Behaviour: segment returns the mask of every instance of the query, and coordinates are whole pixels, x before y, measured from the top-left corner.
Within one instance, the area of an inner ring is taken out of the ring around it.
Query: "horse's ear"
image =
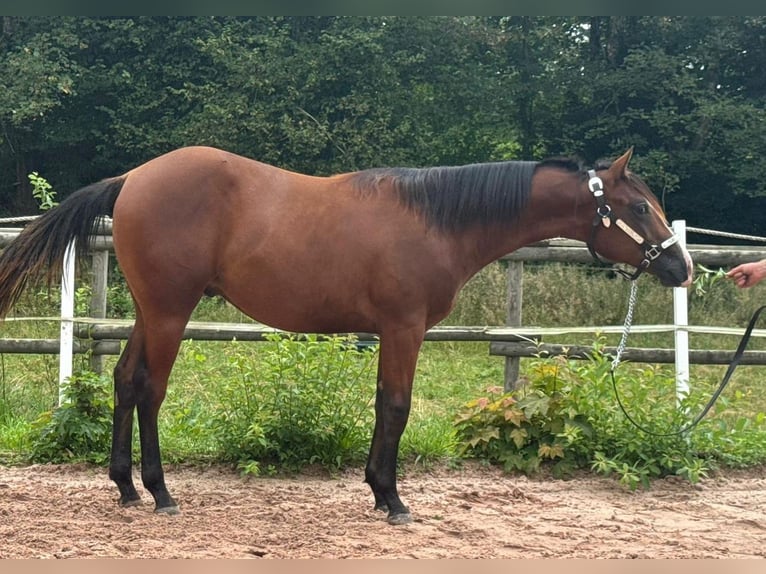
[[[615,175],[615,177],[620,178],[624,177],[626,174],[628,165],[632,156],[633,150],[633,146],[631,146],[625,153],[613,162],[609,169],[609,171]]]

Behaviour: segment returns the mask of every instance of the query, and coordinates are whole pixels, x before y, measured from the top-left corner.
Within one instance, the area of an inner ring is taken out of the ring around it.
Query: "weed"
[[[362,460],[366,454],[373,422],[372,400],[375,386],[373,381],[376,350],[357,350],[354,337],[337,337],[268,335],[268,347],[257,366],[239,344],[228,346],[226,352],[230,372],[219,388],[219,402],[211,422],[224,459],[236,461],[248,472],[260,472],[260,465],[252,461],[271,461],[290,468],[297,468],[307,464],[319,464],[331,469]]]
[[[72,377],[65,382],[62,404],[51,411],[44,412],[32,425],[30,437],[31,449],[30,460],[37,462],[63,462],[75,460],[83,460],[100,464],[109,459],[112,422],[112,406],[110,400],[110,381],[89,371]]]
[[[468,455],[503,465],[505,469],[533,473],[546,463],[557,476],[575,468],[588,468],[605,475],[615,474],[621,483],[631,489],[648,485],[652,479],[674,474],[696,483],[721,462],[749,464],[762,463],[766,458],[766,417],[762,412],[753,419],[738,417],[731,423],[724,419],[706,420],[687,435],[662,436],[682,427],[702,406],[707,397],[702,390],[695,390],[677,406],[672,374],[657,368],[623,363],[617,375],[623,402],[631,407],[631,416],[653,435],[649,435],[635,428],[615,406],[610,374],[610,359],[601,353],[603,342],[596,342],[589,361],[538,358],[527,368],[527,384],[512,393],[505,393],[499,388],[492,388],[484,395],[467,403],[459,413],[455,422],[463,450]]]
[[[36,172],[33,172],[27,175],[32,187],[32,193],[34,198],[38,201],[40,210],[45,211],[49,210],[58,205],[58,201],[55,201],[56,193],[48,181]]]

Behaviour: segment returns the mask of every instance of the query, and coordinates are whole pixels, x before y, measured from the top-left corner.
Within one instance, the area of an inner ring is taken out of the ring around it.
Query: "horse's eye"
[[[649,212],[649,207],[647,203],[642,202],[633,206],[633,211],[638,215],[647,215]]]

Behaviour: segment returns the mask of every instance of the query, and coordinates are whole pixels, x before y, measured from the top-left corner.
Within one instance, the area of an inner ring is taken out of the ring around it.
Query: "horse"
[[[154,500],[156,513],[176,514],[180,508],[166,487],[158,434],[158,415],[188,319],[202,296],[220,295],[253,319],[281,330],[324,334],[368,331],[379,336],[374,432],[363,477],[374,495],[374,508],[386,512],[389,524],[409,524],[413,516],[398,494],[396,475],[399,442],[408,419],[416,363],[425,332],[448,315],[462,286],[480,269],[504,255],[530,243],[559,236],[587,242],[601,257],[637,268],[634,277],[646,270],[666,286],[689,286],[692,274],[691,257],[676,239],[655,196],[641,178],[628,169],[632,148],[615,160],[585,170],[577,160],[560,157],[539,161],[515,161],[421,168],[377,168],[322,177],[299,174],[215,148],[196,146],[172,150],[120,175],[83,187],[28,225],[0,256],[0,317],[5,317],[28,283],[58,278],[67,245],[74,240],[82,257],[102,216],[112,216],[115,254],[135,304],[135,324],[114,370],[114,405],[109,477],[119,489],[119,505],[132,506],[142,503],[132,479],[132,434],[135,411],[139,427],[142,483]]]

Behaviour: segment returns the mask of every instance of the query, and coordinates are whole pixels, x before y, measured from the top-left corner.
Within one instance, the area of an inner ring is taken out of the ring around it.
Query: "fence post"
[[[509,261],[507,274],[508,280],[507,303],[507,318],[506,325],[513,327],[520,327],[522,323],[523,278],[523,261]],[[520,358],[516,357],[505,357],[505,363],[504,386],[504,391],[510,391],[514,389],[519,377]]]
[[[106,318],[106,303],[108,280],[108,267],[109,253],[105,250],[93,251],[92,258],[92,289],[89,312],[92,318]],[[91,352],[90,361],[90,368],[93,372],[101,374],[103,370],[103,365],[104,359],[103,355],[96,355]]]
[[[75,241],[73,240],[66,248],[63,264],[63,269],[61,287],[61,313],[60,336],[59,367],[59,390],[58,405],[62,404],[64,400],[64,381],[71,377],[73,368],[73,335],[75,263]]]
[[[689,393],[689,334],[687,329],[688,323],[688,310],[687,289],[683,287],[673,288],[675,353],[676,385],[676,396],[679,404]],[[673,229],[679,239],[678,244],[685,248],[686,244],[686,227],[685,220],[673,220],[672,225]]]

